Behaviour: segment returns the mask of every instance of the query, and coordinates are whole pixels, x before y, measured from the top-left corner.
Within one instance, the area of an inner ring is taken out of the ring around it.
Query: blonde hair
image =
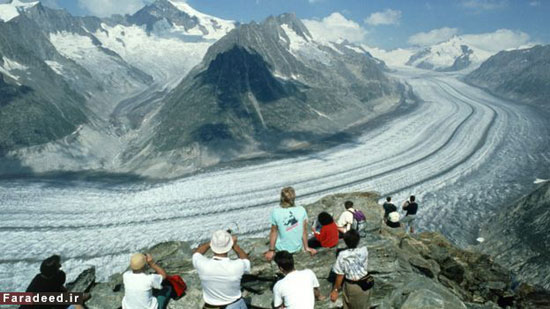
[[[286,187],[281,190],[280,206],[284,208],[291,207],[295,205],[295,200],[296,196],[294,188],[290,187]]]

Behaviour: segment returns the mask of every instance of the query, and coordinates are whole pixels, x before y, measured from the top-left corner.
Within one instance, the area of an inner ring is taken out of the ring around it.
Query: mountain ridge
[[[549,109],[550,87],[550,45],[540,45],[530,48],[512,51],[503,51],[491,57],[486,61],[476,70],[472,72],[465,77],[465,81],[471,84],[484,89],[498,96],[508,99]]]

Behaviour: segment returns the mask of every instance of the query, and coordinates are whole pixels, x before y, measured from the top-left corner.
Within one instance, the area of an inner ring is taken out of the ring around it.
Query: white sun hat
[[[234,244],[232,236],[227,231],[219,230],[213,233],[210,245],[212,251],[217,254],[224,254],[230,251]]]
[[[400,219],[400,216],[398,212],[394,211],[395,212],[392,212],[388,215],[389,219],[390,222],[394,223],[398,223]]]

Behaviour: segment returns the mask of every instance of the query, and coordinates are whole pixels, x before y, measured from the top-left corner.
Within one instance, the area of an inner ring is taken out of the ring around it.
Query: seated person
[[[317,254],[316,250],[308,247],[307,226],[308,228],[307,213],[304,207],[295,205],[295,200],[296,196],[295,191],[292,187],[287,187],[282,189],[280,199],[280,206],[273,209],[271,213],[271,230],[269,236],[269,250],[263,254],[267,261],[271,261],[276,251],[287,251],[291,253],[295,253],[303,250],[308,252],[312,255]]]
[[[341,236],[343,236],[343,234],[351,229],[353,222],[355,210],[353,207],[354,205],[352,201],[346,201],[344,204],[345,210],[340,216],[337,223],[338,228],[339,232],[340,230]]]
[[[339,237],[339,233],[338,228],[332,216],[326,212],[321,212],[318,216],[317,220],[321,227],[320,231],[316,231],[315,227],[312,228],[314,236],[313,238],[309,239],[308,244],[309,248],[318,248],[322,247],[329,248],[335,247],[338,243]]]
[[[157,265],[150,254],[136,253],[130,259],[130,270],[123,274],[123,281],[125,293],[122,303],[122,309],[166,309],[172,290],[171,286],[162,286],[163,281],[167,275],[164,269]],[[147,265],[154,270],[157,274],[147,274],[145,271]]]
[[[40,273],[35,276],[26,290],[26,292],[60,292],[64,293],[68,292],[67,288],[64,286],[66,279],[66,274],[61,269],[61,259],[59,255],[54,255],[42,261],[40,268]],[[72,308],[79,309],[84,308],[80,305],[69,305],[48,306],[28,305],[24,305],[19,308],[23,309],[42,308],[61,309]],[[84,294],[84,300],[89,299],[89,294]]]
[[[388,216],[388,220],[386,221],[386,225],[392,228],[398,228],[402,226],[400,222],[400,216],[398,212],[396,210],[395,212],[391,212]]]
[[[397,211],[397,207],[391,201],[391,197],[387,197],[386,200],[383,205],[384,213],[384,222],[386,222],[390,213],[395,212]]]
[[[274,260],[285,278],[278,281],[273,288],[274,308],[295,309],[314,309],[315,305],[315,300],[323,300],[325,297],[320,294],[319,287],[319,282],[314,272],[310,269],[300,270],[296,270],[294,266],[293,255],[286,251],[280,251],[275,254]]]
[[[247,305],[242,297],[241,288],[241,280],[244,274],[250,272],[251,266],[248,256],[244,251],[237,243],[237,237],[230,234],[227,231],[219,230],[212,235],[211,241],[201,245],[195,251],[192,258],[193,265],[197,271],[200,279],[203,292],[204,308],[246,309]],[[234,251],[239,259],[230,259],[228,255],[230,251]],[[213,254],[213,258],[208,258],[204,255],[210,249]]]

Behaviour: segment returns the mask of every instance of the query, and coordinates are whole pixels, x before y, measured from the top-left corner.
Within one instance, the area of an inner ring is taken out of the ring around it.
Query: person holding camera
[[[155,263],[151,255],[143,253],[136,253],[131,256],[130,263],[130,270],[123,274],[123,279],[125,295],[122,301],[122,309],[166,309],[172,290],[171,286],[167,285],[163,286],[162,283],[167,276],[165,270]],[[146,265],[155,271],[155,275],[146,273]]]
[[[247,305],[242,297],[241,288],[241,281],[243,274],[251,272],[251,265],[247,254],[237,245],[237,237],[232,235],[227,231],[219,230],[214,232],[210,242],[200,245],[195,251],[192,258],[193,266],[197,271],[200,278],[203,291],[203,297],[205,304],[203,308],[247,309]],[[233,260],[228,257],[228,253],[232,250],[237,254],[238,259]],[[208,250],[212,250],[213,254],[213,258],[208,258],[204,256]]]

